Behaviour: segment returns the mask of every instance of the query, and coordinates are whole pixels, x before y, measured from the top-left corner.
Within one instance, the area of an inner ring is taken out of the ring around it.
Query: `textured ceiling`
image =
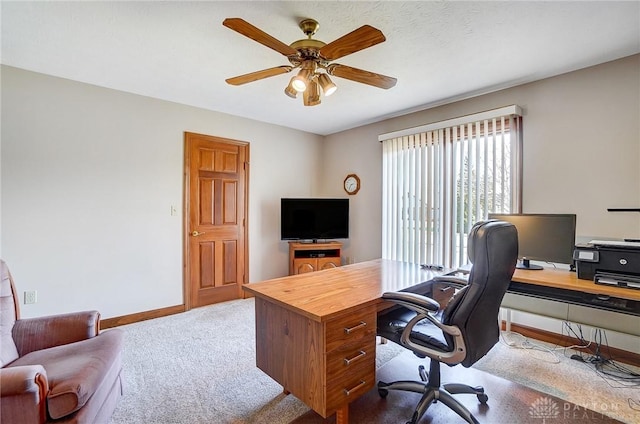
[[[397,115],[640,53],[640,2],[522,1],[432,2],[345,2],[277,2],[273,1],[193,2],[16,2],[2,1],[0,11],[2,20],[1,61],[7,65],[138,94],[222,112],[325,135]],[[320,22],[320,29],[314,37],[327,43],[367,23],[383,31],[387,41],[335,61],[338,63],[398,78],[395,88],[385,90],[334,77],[339,90],[319,106],[307,107],[282,93],[292,74],[281,75],[239,86],[225,84],[226,78],[289,63],[285,57],[221,25],[226,17],[240,17],[287,44],[305,37],[297,26],[300,19],[310,17]]]

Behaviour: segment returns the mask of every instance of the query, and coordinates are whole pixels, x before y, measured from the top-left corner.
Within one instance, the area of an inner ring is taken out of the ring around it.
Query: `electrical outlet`
[[[24,294],[24,304],[35,304],[37,301],[37,291],[33,290],[31,291],[25,291]]]

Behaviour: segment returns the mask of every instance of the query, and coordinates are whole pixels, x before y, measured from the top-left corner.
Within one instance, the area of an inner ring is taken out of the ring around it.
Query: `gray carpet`
[[[280,386],[255,366],[254,299],[232,301],[192,310],[188,312],[120,327],[125,333],[124,366],[125,393],[112,418],[112,424],[255,423],[287,424],[304,415],[310,410],[293,396],[284,396]],[[624,393],[613,389],[605,391],[607,384],[600,378],[594,378],[593,371],[554,365],[531,356],[531,352],[499,344],[477,364],[476,368],[531,387],[537,390],[580,404],[599,402],[596,406],[586,405],[589,409],[616,408],[606,414],[626,423],[640,423],[640,410],[634,410],[634,402],[640,402],[638,389],[625,389]],[[378,368],[405,351],[393,343],[377,344],[376,360]],[[577,387],[582,387],[584,393],[592,393],[589,397],[579,397]]]

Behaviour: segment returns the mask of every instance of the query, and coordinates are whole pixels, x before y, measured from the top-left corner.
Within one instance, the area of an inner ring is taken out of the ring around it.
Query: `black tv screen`
[[[327,198],[281,198],[281,240],[310,240],[345,239],[349,237],[349,199]]]

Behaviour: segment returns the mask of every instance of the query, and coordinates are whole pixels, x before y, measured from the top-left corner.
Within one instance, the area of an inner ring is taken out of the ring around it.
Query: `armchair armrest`
[[[42,423],[46,421],[46,396],[49,390],[47,374],[44,368],[40,365],[29,365],[4,368],[0,369],[0,413],[4,421],[16,423]]]
[[[95,337],[99,331],[99,324],[100,316],[98,311],[84,311],[79,312],[42,317],[30,318],[17,320],[13,328],[12,333],[19,355],[22,356],[33,351],[39,350],[75,342]]]

